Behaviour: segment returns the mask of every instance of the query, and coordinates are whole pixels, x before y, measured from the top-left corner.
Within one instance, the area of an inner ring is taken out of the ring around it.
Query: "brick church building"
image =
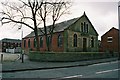
[[[80,17],[72,19],[59,23],[57,23],[55,29],[54,28],[54,33],[52,38],[52,42],[51,46],[50,51],[59,52],[97,52],[98,50],[98,34],[94,27],[88,18],[85,12],[84,13],[81,17]],[[27,35],[27,36],[23,38],[22,42],[22,46],[25,51],[27,51],[32,50],[32,51],[36,50],[36,46],[35,45],[36,43],[34,32],[31,32],[31,33]],[[40,30],[38,33],[39,37],[40,49],[40,51],[44,51],[48,50],[46,48],[46,43],[45,36],[41,34]],[[49,33],[48,36],[49,38]]]

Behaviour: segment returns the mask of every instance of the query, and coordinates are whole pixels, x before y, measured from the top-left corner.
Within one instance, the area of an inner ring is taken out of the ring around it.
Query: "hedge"
[[[32,61],[48,61],[46,62],[52,61],[56,62],[61,61],[59,62],[70,61],[78,61],[89,60],[102,59],[107,58],[118,57],[118,53],[106,53],[92,52],[43,52],[31,51],[29,54],[29,59]]]

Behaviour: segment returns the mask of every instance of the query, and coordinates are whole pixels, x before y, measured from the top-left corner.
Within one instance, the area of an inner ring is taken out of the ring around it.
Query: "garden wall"
[[[31,51],[29,54],[29,59],[32,61],[47,61],[47,62],[51,61],[54,62],[52,61],[57,62],[61,62],[72,61],[76,61],[91,60],[100,59],[109,58],[118,57],[118,53],[110,53],[96,52],[41,52]]]

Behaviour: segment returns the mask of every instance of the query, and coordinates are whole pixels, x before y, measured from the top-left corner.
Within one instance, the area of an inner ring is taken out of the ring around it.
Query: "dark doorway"
[[[87,39],[85,38],[83,38],[83,52],[86,52],[87,50]]]

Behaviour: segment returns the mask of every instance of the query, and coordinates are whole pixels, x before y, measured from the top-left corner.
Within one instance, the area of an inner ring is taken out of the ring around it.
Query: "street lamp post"
[[[23,30],[21,28],[21,62],[24,63],[24,51],[22,49],[22,42],[23,34]]]
[[[119,0],[118,5],[118,23],[119,25],[118,25],[120,30],[120,2]],[[120,54],[120,31],[119,29],[119,36],[118,40],[119,38],[118,45],[118,51]],[[119,53],[119,57],[120,59],[120,55]]]

